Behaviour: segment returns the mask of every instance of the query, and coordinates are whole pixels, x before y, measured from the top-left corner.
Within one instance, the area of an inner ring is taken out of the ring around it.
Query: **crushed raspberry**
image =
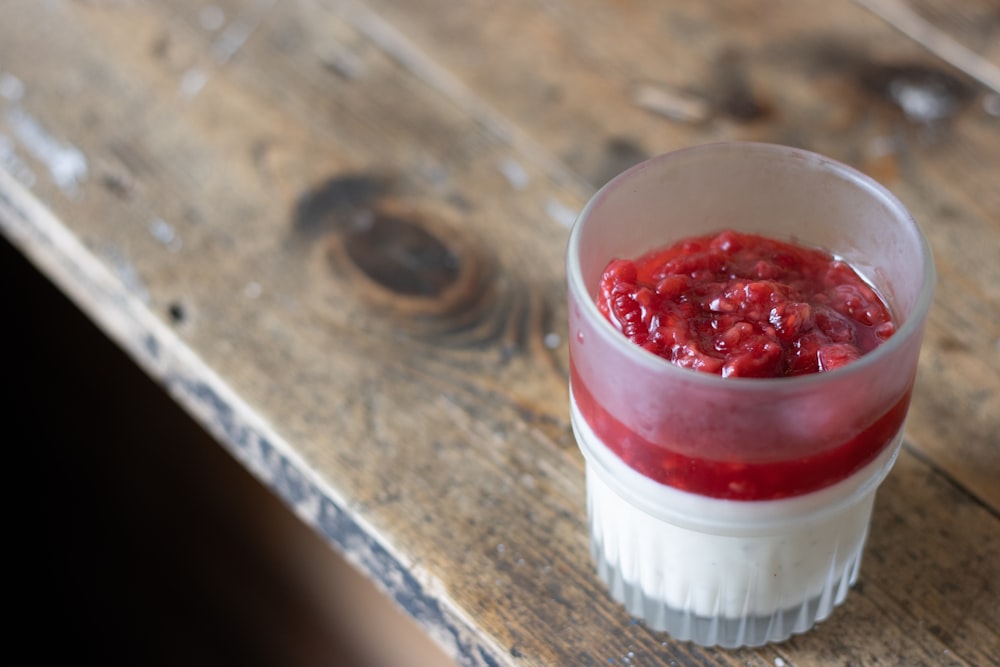
[[[856,360],[892,335],[896,331],[888,308],[871,287],[848,264],[824,252],[752,234],[725,231],[717,234],[688,239],[633,260],[617,259],[609,263],[602,277],[597,303],[603,315],[633,342],[679,366],[726,377],[781,377],[828,371]]]

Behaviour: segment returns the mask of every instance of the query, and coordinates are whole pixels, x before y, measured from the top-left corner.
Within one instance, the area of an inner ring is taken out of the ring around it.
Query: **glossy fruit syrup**
[[[679,366],[724,377],[778,378],[829,371],[849,363],[887,340],[896,330],[889,309],[872,288],[846,263],[825,252],[761,236],[726,231],[718,234],[688,239],[633,260],[612,260],[603,274],[597,300],[601,313],[632,342]],[[909,402],[909,393],[872,424],[848,442],[802,459],[767,462],[718,461],[682,455],[644,440],[596,403],[578,376],[573,378],[574,400],[596,435],[633,469],[661,483],[707,496],[748,500],[775,499],[809,492],[842,480],[875,458],[901,427]]]

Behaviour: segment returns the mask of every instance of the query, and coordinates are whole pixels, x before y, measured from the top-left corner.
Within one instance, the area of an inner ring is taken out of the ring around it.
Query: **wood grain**
[[[1000,232],[998,116],[989,113],[988,90],[860,6],[829,3],[506,2],[488,3],[224,0],[211,4],[180,2],[15,3],[0,20],[0,219],[4,233],[257,476],[410,614],[462,665],[653,664],[995,664],[1000,651],[1000,456],[1000,297],[996,250]],[[727,653],[678,643],[642,628],[607,598],[588,561],[581,461],[568,426],[562,260],[568,224],[598,184],[645,156],[687,144],[722,139],[755,139],[802,145],[858,165],[887,184],[909,205],[932,241],[940,277],[903,456],[881,493],[859,591],[817,631],[776,646]],[[943,94],[934,118],[917,113],[900,90]]]

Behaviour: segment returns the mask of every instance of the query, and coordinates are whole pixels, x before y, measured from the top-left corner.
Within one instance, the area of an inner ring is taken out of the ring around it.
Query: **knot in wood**
[[[445,294],[460,276],[460,259],[446,241],[441,239],[418,222],[377,210],[367,210],[358,214],[354,223],[346,232],[343,238],[344,251],[351,262],[374,283],[403,297],[438,298]]]

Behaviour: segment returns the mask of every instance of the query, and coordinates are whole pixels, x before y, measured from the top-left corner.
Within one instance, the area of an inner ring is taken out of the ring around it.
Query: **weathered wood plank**
[[[447,14],[432,3],[373,4],[379,13],[344,2],[219,2],[220,25],[194,0],[169,3],[23,3],[0,22],[0,135],[8,139],[3,166],[30,185],[30,195],[5,178],[0,186],[0,220],[6,233],[289,505],[376,581],[462,664],[775,664],[816,665],[833,663],[988,664],[1000,651],[998,599],[1000,525],[990,491],[997,460],[989,454],[996,379],[974,361],[995,342],[976,302],[996,303],[982,238],[998,239],[985,184],[997,163],[972,140],[991,136],[990,123],[966,106],[952,129],[984,174],[957,188],[946,167],[969,170],[951,151],[909,138],[924,128],[906,125],[889,103],[866,116],[872,95],[842,80],[823,55],[911,48],[878,21],[863,22],[843,49],[828,46],[864,13],[823,15],[826,43],[795,36],[809,12],[782,17],[757,8],[726,16],[736,43],[716,35],[714,9],[595,3],[576,12],[563,5],[464,5]],[[890,156],[900,191],[910,202],[951,212],[953,224],[938,231],[944,290],[970,290],[931,325],[931,360],[922,367],[926,417],[881,495],[860,592],[816,632],[777,647],[731,652],[697,649],[645,630],[609,601],[589,564],[584,523],[582,465],[568,429],[562,263],[566,221],[602,179],[643,155],[692,141],[739,137],[805,142],[874,169],[887,167],[863,143],[895,132],[905,135]],[[629,85],[644,80],[708,103],[709,118],[677,122],[634,106]],[[631,76],[629,67],[666,24],[675,38]],[[399,254],[422,261],[383,273]],[[796,64],[785,56],[811,49],[818,59]],[[765,18],[770,35],[784,36],[768,47],[758,37]],[[967,469],[968,451],[978,454],[979,473]],[[954,450],[953,468],[943,464],[939,449]],[[842,94],[856,107],[826,106]],[[691,67],[664,67],[670,54]],[[801,81],[815,75],[820,96]],[[955,487],[939,469],[957,470]],[[452,33],[431,31],[435,18]]]
[[[1000,93],[1000,7],[990,0],[957,4],[935,0],[857,0],[861,4],[942,59],[990,89]]]

